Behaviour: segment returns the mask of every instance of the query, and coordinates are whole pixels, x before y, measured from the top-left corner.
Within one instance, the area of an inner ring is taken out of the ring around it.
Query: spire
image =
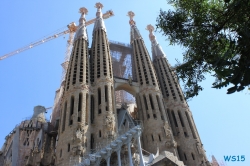
[[[153,35],[154,28],[150,23],[148,26],[147,24],[146,30],[150,31],[149,32],[149,37],[152,44],[152,53],[153,61],[157,56],[161,57],[165,57],[166,56],[163,51],[161,47],[157,41],[156,42],[156,38],[154,34]]]
[[[96,19],[94,27],[94,28],[93,32],[94,31],[100,28],[104,30],[106,33],[106,29],[103,19],[103,15],[101,10],[103,7],[103,5],[99,2],[95,4],[95,6],[97,9],[96,15]]]
[[[212,164],[211,162],[212,166],[219,166],[219,165],[214,155],[212,155]]]
[[[136,23],[133,19],[134,15],[135,16],[134,12],[130,11],[129,11],[127,16],[131,17],[130,18],[129,23],[131,26],[131,43],[136,39],[141,39],[142,38],[139,32],[139,31],[136,26]]]
[[[86,8],[83,7],[79,9],[79,13],[81,13],[81,16],[79,20],[79,24],[74,40],[75,41],[81,37],[85,39],[86,40],[88,39],[87,36],[86,28],[85,23],[86,22],[85,15],[86,13],[87,15],[88,11]]]

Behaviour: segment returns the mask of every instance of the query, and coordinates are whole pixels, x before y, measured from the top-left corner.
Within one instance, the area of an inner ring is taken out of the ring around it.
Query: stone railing
[[[77,164],[77,166],[82,166],[99,165],[102,159],[106,159],[107,166],[110,166],[110,158],[112,153],[115,152],[117,153],[117,160],[118,166],[121,166],[121,159],[120,154],[122,146],[126,144],[128,151],[129,165],[133,165],[132,160],[131,146],[131,142],[132,138],[137,141],[138,152],[140,156],[140,166],[145,166],[142,153],[140,140],[140,136],[142,132],[142,125],[139,125],[141,124],[135,122],[135,123],[129,125],[128,129],[126,132],[120,131],[119,134],[114,141],[112,141],[107,145],[103,147],[95,148],[97,149],[93,150],[91,154],[85,155],[81,163]]]

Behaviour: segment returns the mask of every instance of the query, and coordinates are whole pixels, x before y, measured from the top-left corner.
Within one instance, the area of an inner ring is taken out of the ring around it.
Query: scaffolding
[[[112,58],[113,74],[115,77],[124,78],[128,79],[131,75],[131,78],[134,74],[132,73],[133,69],[132,60],[132,47],[128,44],[123,43],[110,40],[109,41],[110,51]],[[135,103],[135,100],[133,96],[127,92],[122,90],[115,92],[116,99],[116,103],[126,103],[131,104]]]

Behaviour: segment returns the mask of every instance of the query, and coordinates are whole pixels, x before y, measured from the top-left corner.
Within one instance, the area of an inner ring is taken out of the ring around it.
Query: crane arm
[[[39,45],[49,41],[56,38],[68,33],[69,33],[69,30],[65,30],[65,31],[55,34],[39,41],[32,43],[29,45],[22,48],[16,50],[7,54],[4,54],[6,55],[0,57],[0,60],[2,60],[11,56],[27,50]]]
[[[67,26],[68,28],[68,29],[53,35],[43,39],[36,42],[34,42],[26,46],[9,53],[4,55],[0,57],[0,61],[11,56],[27,50],[44,43],[59,37],[66,34],[71,33],[72,33],[76,32],[77,28],[77,27],[73,21],[72,23]],[[106,19],[114,15],[113,11],[111,10],[110,10],[103,14],[103,19]],[[87,26],[95,22],[96,19],[92,19],[86,22],[86,26]]]

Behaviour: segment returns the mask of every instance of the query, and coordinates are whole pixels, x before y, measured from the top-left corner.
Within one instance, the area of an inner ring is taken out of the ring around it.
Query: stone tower
[[[145,150],[156,153],[158,146],[160,151],[161,152],[165,150],[170,151],[176,155],[176,144],[173,137],[167,118],[164,104],[163,103],[163,97],[161,92],[159,88],[158,82],[155,71],[148,52],[145,46],[144,41],[141,36],[137,28],[133,19],[134,14],[131,10],[128,14],[130,19],[129,23],[131,27],[131,43],[133,50],[134,69],[136,72],[136,79],[140,86],[140,91],[136,98],[137,104],[139,108],[139,116],[142,121],[144,125],[143,140],[143,146]]]
[[[75,36],[72,51],[69,62],[65,62],[63,66],[67,68],[67,72],[59,90],[57,89],[53,112],[49,123],[44,117],[45,107],[39,106],[35,107],[33,117],[29,120],[25,120],[6,137],[6,142],[0,150],[0,165],[8,166],[41,165],[72,166],[72,165],[85,166],[144,166],[149,165],[156,166],[163,165],[190,166],[209,166],[205,153],[189,108],[184,98],[179,84],[161,48],[157,42],[153,33],[153,25],[146,26],[150,33],[149,37],[152,43],[152,49],[153,63],[144,42],[144,41],[133,19],[134,15],[133,11],[127,12],[130,19],[129,23],[131,28],[130,41],[131,45],[127,46],[123,45],[127,49],[120,49],[132,56],[132,77],[122,78],[113,71],[111,52],[112,48],[108,40],[105,25],[103,20],[108,15],[102,13],[103,4],[99,3],[94,4],[97,9],[95,21],[86,22],[85,16],[89,11],[85,8],[80,8],[81,15]],[[137,108],[129,107],[126,103],[116,104],[115,91],[123,90],[133,95],[136,99]],[[86,25],[94,22],[91,47],[89,49]],[[121,66],[120,62],[114,70]]]
[[[152,25],[148,25],[146,30],[149,30],[149,37],[152,44],[152,52],[153,62],[159,81],[162,93],[164,97],[165,102],[167,106],[167,114],[170,120],[172,132],[177,143],[177,148],[180,159],[187,165],[191,165],[194,166],[202,164],[207,165],[211,164],[207,160],[204,149],[203,149],[200,138],[193,119],[192,114],[185,100],[181,89],[179,83],[175,74],[171,69],[171,67],[167,60],[166,56],[162,50],[162,49],[156,40],[154,33],[153,35],[154,28]]]
[[[104,22],[102,16],[102,11],[103,5],[100,3],[96,3],[95,7],[97,8],[96,19],[92,35],[92,42],[90,60],[91,64],[91,81],[92,85],[91,104],[91,122],[92,126],[90,142],[91,142],[90,149],[94,149],[97,143],[100,143],[106,139],[111,139],[114,137],[117,130],[117,125],[116,120],[114,92],[113,83],[113,77],[112,64],[109,45]]]
[[[62,98],[62,108],[60,116],[60,124],[58,136],[57,149],[57,165],[61,165],[65,162],[70,160],[70,158],[79,158],[82,153],[84,153],[89,146],[87,141],[90,136],[89,129],[89,120],[89,102],[90,104],[89,96],[90,90],[89,63],[88,44],[88,40],[85,23],[85,15],[88,11],[85,7],[80,9],[81,16],[79,20],[79,24],[74,40],[74,42],[70,60],[65,80],[64,90]]]

